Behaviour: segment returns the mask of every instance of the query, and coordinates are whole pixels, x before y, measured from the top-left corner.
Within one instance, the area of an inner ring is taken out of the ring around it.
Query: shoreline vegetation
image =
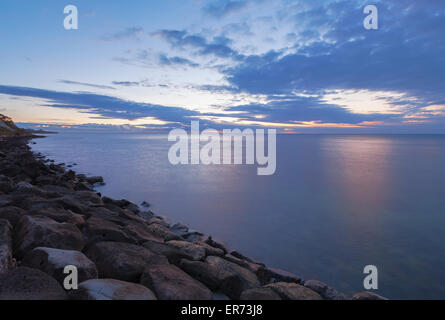
[[[224,243],[180,223],[172,224],[165,216],[158,216],[148,209],[149,205],[146,201],[139,206],[127,200],[117,200],[106,197],[94,190],[94,186],[105,182],[102,177],[89,177],[57,164],[38,153],[32,152],[28,144],[36,137],[17,128],[16,134],[0,135],[0,226],[0,300],[212,300],[343,300],[347,299],[366,300],[379,300],[385,298],[370,292],[360,292],[350,297],[317,280],[304,280],[289,272],[268,267],[226,247]],[[68,265],[78,268],[78,290],[64,290],[65,276],[64,269]]]

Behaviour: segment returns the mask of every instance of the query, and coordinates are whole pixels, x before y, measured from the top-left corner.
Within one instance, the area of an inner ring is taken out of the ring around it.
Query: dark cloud
[[[164,54],[160,54],[159,57],[159,61],[161,65],[168,66],[172,66],[177,65],[193,67],[197,67],[200,65],[188,59],[176,56],[172,57],[170,57]]]
[[[57,82],[61,83],[73,85],[77,85],[90,87],[95,88],[104,89],[108,89],[115,90],[115,88],[110,86],[94,84],[81,82],[66,80],[60,80]]]
[[[246,7],[248,3],[245,1],[224,0],[222,1],[213,1],[206,6],[204,8],[205,13],[206,13],[217,18],[221,18],[232,13],[237,12]]]
[[[230,46],[231,40],[223,36],[215,37],[210,41],[209,41],[201,35],[191,34],[185,31],[175,30],[164,30],[151,34],[160,37],[169,43],[174,48],[182,48],[189,47],[195,50],[195,54],[204,56],[207,55],[213,55],[222,58],[230,58],[236,60],[242,60],[244,56],[234,50]]]
[[[142,34],[144,33],[144,29],[140,27],[130,27],[113,34],[107,35],[101,37],[101,40],[106,41],[113,41],[120,40],[133,39],[137,38],[137,36]]]
[[[286,55],[278,51],[272,51],[266,54],[249,56],[237,66],[226,71],[227,79],[231,84],[246,92],[266,94],[285,94],[295,91],[323,92],[328,89],[360,89],[394,91],[404,92],[430,103],[437,103],[444,100],[445,66],[445,38],[442,33],[445,28],[445,2],[434,2],[434,8],[416,1],[396,2],[378,2],[380,24],[379,30],[373,31],[365,30],[362,24],[364,16],[362,7],[351,1],[342,1],[314,7],[295,16],[296,23],[317,28],[321,25],[328,28],[323,41],[317,41],[304,45],[296,43],[296,53]],[[308,29],[305,33],[310,34],[319,31]]]
[[[104,118],[109,118],[130,120],[134,120],[149,117],[154,117],[160,120],[185,123],[189,121],[188,117],[198,115],[197,112],[175,107],[168,107],[146,103],[140,103],[109,96],[83,92],[74,93],[45,90],[33,88],[0,85],[0,94],[4,94],[23,97],[29,97],[49,100],[48,107],[77,109],[86,113],[97,114]]]
[[[129,87],[139,86],[140,84],[139,82],[131,81],[113,81],[112,83],[113,85]]]

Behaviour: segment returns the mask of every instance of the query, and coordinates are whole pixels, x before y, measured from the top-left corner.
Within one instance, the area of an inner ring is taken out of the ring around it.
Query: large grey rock
[[[149,232],[154,235],[161,238],[165,241],[176,240],[181,240],[181,237],[179,236],[168,228],[164,226],[157,223],[151,223],[147,228],[148,232]]]
[[[40,270],[24,267],[19,267],[8,272],[8,273],[0,275],[0,300],[65,300],[67,297],[64,290],[55,279]]]
[[[81,228],[85,225],[85,221],[82,215],[74,213],[70,210],[68,210],[61,208],[42,208],[44,209],[37,210],[31,213],[34,215],[39,215],[48,217],[60,223],[66,222],[67,223],[75,225],[80,228]]]
[[[198,261],[192,261],[184,259],[180,263],[180,268],[197,280],[204,284],[213,291],[217,291],[224,288],[225,291],[233,291],[232,287],[238,282],[239,278],[233,273],[222,269],[204,262]]]
[[[93,245],[86,251],[86,255],[95,263],[99,273],[99,278],[109,278],[132,282],[138,282],[145,268],[151,265],[164,264],[168,264],[167,258],[154,253],[148,249],[141,246],[128,243],[112,242],[98,242]]]
[[[237,264],[244,268],[248,269],[254,273],[258,276],[260,280],[262,280],[261,275],[265,272],[264,268],[262,264],[258,264],[247,260],[240,259],[230,254],[228,254],[224,256],[225,259],[229,261]],[[265,284],[268,281],[264,281]]]
[[[344,294],[336,290],[322,282],[317,280],[308,280],[304,282],[304,286],[320,294],[324,299],[331,300],[347,300],[347,296]]]
[[[62,285],[65,278],[64,269],[66,266],[71,265],[76,267],[78,272],[78,281],[81,282],[91,279],[97,278],[98,274],[95,264],[85,256],[82,252],[69,250],[65,250],[50,248],[38,247],[28,253],[23,260],[23,265],[43,271],[57,280]]]
[[[6,273],[10,269],[12,265],[12,227],[10,223],[6,220],[0,218],[0,274]]]
[[[180,269],[173,265],[152,265],[147,267],[142,276],[141,280],[141,284],[153,290],[158,298],[162,300],[211,300],[212,296],[212,292],[201,283],[191,277]]]
[[[171,263],[175,265],[179,265],[181,260],[184,259],[192,260],[193,259],[190,255],[183,251],[177,248],[172,246],[165,243],[161,243],[157,241],[146,241],[146,242],[142,244],[142,245],[150,250],[155,253],[161,255],[166,256],[170,263]]]
[[[312,290],[301,285],[294,283],[280,282],[269,284],[265,287],[273,289],[283,300],[324,300],[319,294]]]
[[[299,284],[301,282],[301,278],[294,274],[277,268],[262,268],[258,270],[258,274],[260,278],[263,283],[276,282],[284,282],[295,283]]]
[[[202,260],[206,257],[206,251],[205,247],[192,243],[185,241],[171,240],[173,241],[168,241],[167,244],[172,247],[176,248],[181,251],[190,256],[193,260],[197,261]]]
[[[27,211],[26,211],[21,208],[13,206],[10,206],[6,207],[0,208],[0,219],[4,219],[9,221],[14,228],[23,216],[27,215]]]
[[[365,292],[360,292],[353,295],[352,300],[388,300],[388,299],[372,292],[364,291]]]
[[[166,242],[170,245],[183,251],[192,257],[196,261],[203,260],[206,256],[211,255],[220,256],[224,255],[223,250],[210,246],[207,244],[202,242],[198,242],[192,243],[193,242],[173,240]]]
[[[134,239],[123,231],[123,227],[119,224],[99,217],[91,216],[87,221],[85,227],[83,231],[88,243],[91,243],[105,241],[111,241],[122,242],[135,243]]]
[[[83,247],[83,243],[82,234],[76,226],[66,223],[59,223],[45,216],[24,216],[18,223],[15,234],[15,255],[21,258],[28,252],[37,247],[45,247],[81,251]]]
[[[189,230],[188,226],[185,225],[181,223],[177,223],[170,227],[170,230],[175,233],[179,236],[181,236],[181,237],[187,234]]]
[[[144,286],[138,284],[121,281],[113,279],[91,279],[93,280],[88,280],[79,284],[79,288],[70,292],[70,298],[74,300],[156,300],[156,297],[153,292]]]
[[[254,289],[249,289],[242,292],[240,299],[241,300],[281,300],[280,296],[272,289],[270,288],[252,288]]]
[[[205,261],[210,265],[214,267],[221,272],[223,271],[231,274],[233,276],[225,279],[222,286],[221,291],[233,299],[238,299],[243,291],[248,289],[260,287],[260,283],[256,275],[250,271],[232,262],[228,261],[223,258],[215,256],[208,256]]]

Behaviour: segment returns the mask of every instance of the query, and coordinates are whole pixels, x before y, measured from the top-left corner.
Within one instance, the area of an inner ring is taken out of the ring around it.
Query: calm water
[[[162,135],[110,134],[83,134],[64,133],[37,140],[33,148],[60,162],[77,163],[76,171],[105,177],[107,185],[99,189],[105,195],[117,198],[126,198],[138,203],[147,200],[157,214],[168,215],[174,223],[179,221],[224,241],[231,247],[269,265],[292,271],[306,279],[319,279],[347,293],[362,291],[363,267],[369,264],[377,265],[379,272],[379,293],[391,298],[445,298],[445,136],[362,136],[318,135],[278,136],[277,141],[277,170],[274,176],[257,176],[255,166],[238,165],[210,166],[172,166],[166,157],[171,143]]]

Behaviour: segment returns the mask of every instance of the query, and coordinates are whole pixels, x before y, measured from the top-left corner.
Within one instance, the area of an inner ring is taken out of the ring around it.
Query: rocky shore
[[[148,203],[139,206],[126,200],[117,200],[106,197],[94,190],[94,186],[105,182],[101,177],[88,177],[56,164],[39,154],[34,154],[28,145],[30,139],[20,138],[7,138],[0,142],[0,300],[21,300],[28,299],[47,300],[72,299],[79,300],[201,300],[218,299],[265,300],[310,300],[383,299],[377,295],[365,291],[349,297],[319,281],[302,279],[288,272],[268,267],[226,247],[223,243],[179,223],[173,225],[166,217],[158,216],[147,209]],[[74,266],[78,269],[78,290],[64,290],[64,268],[69,265]]]

